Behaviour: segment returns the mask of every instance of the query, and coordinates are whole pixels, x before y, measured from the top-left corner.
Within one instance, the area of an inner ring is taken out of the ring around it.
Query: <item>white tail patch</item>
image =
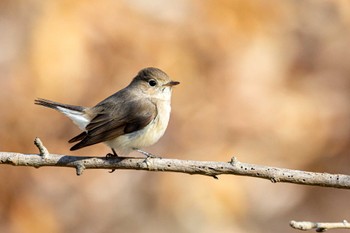
[[[74,124],[76,124],[81,130],[85,131],[86,126],[90,123],[90,118],[89,120],[83,112],[76,111],[69,109],[63,107],[57,106],[57,109],[68,117],[72,120]]]

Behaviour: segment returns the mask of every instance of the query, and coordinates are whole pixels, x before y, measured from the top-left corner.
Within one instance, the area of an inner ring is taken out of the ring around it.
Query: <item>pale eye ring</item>
[[[157,85],[157,81],[153,79],[152,79],[148,81],[149,85],[152,86],[152,87]]]

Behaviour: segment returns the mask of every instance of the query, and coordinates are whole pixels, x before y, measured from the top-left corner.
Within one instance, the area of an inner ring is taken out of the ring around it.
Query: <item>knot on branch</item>
[[[78,163],[76,166],[76,172],[77,176],[78,176],[82,175],[84,170],[85,170],[85,166],[81,163]]]
[[[235,166],[237,164],[238,160],[237,158],[233,156],[230,161],[229,163],[233,166]]]

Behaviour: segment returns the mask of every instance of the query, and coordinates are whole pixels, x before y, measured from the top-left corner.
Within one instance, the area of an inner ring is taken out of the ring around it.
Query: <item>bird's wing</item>
[[[110,140],[122,135],[125,134],[140,130],[149,124],[157,115],[157,109],[155,104],[149,100],[145,99],[143,100],[137,99],[139,100],[129,101],[117,106],[111,101],[103,102],[95,107],[98,113],[90,122],[86,127],[86,131],[68,141],[72,142],[81,141],[70,149],[75,150],[91,145]]]

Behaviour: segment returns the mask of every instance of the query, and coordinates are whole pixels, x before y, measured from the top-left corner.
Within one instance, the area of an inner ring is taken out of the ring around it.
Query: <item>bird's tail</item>
[[[83,112],[85,108],[84,107],[71,105],[63,104],[56,102],[44,99],[39,98],[35,100],[35,104],[40,105],[61,111],[61,109],[66,109],[72,111],[79,112]]]
[[[86,125],[90,122],[85,112],[86,108],[81,106],[77,106],[73,105],[63,104],[56,102],[44,99],[39,98],[35,100],[35,104],[54,109],[64,114],[72,120],[80,129],[85,130]]]

